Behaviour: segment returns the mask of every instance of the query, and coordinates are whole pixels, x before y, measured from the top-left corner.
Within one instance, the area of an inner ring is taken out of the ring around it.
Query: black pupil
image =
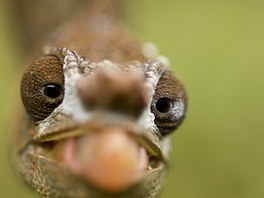
[[[157,101],[156,106],[157,111],[159,111],[161,113],[165,113],[169,112],[172,106],[172,103],[169,98],[161,98]]]
[[[62,91],[62,89],[60,85],[56,84],[48,84],[50,85],[46,85],[44,88],[44,93],[47,97],[52,98],[56,98],[61,95]]]

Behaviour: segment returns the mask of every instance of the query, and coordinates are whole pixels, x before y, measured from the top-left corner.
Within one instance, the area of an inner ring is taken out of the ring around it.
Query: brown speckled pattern
[[[26,71],[23,76],[21,84],[21,92],[22,100],[26,109],[28,113],[35,121],[42,120],[48,116],[63,100],[63,93],[57,98],[51,99],[44,95],[43,90],[44,86],[48,84],[56,84],[61,85],[62,89],[64,86],[64,77],[62,67],[62,62],[55,56],[50,55],[42,58],[32,63]]]

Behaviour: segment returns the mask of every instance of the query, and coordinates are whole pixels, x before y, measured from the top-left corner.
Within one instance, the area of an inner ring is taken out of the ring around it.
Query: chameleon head
[[[134,61],[126,64],[120,64],[105,60],[98,62],[93,62],[83,58],[75,52],[64,48],[49,49],[44,56],[31,64],[22,78],[21,89],[22,100],[25,107],[27,120],[26,129],[21,131],[17,158],[21,175],[30,184],[44,197],[124,197],[147,198],[156,197],[159,193],[166,175],[169,146],[169,134],[180,125],[184,118],[187,106],[187,98],[183,87],[167,68],[168,65],[164,58],[160,57],[143,63]]]

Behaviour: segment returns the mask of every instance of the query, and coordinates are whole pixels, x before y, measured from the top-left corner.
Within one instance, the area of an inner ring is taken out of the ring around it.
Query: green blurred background
[[[161,53],[169,57],[175,74],[184,82],[189,94],[189,108],[187,118],[184,124],[173,136],[173,151],[171,155],[171,165],[169,177],[161,198],[264,198],[264,129],[263,125],[264,95],[264,1],[260,0],[154,0],[135,0],[129,4],[130,13],[129,17],[130,25],[138,35],[147,40],[155,42],[159,48]],[[22,51],[18,33],[13,22],[15,20],[6,0],[0,0],[0,100],[1,108],[0,119],[0,197],[11,198],[32,198],[38,196],[23,186],[15,176],[10,164],[7,146],[8,142],[8,123],[15,125],[9,111],[15,111],[12,104],[14,85],[18,76],[19,67],[25,56]]]

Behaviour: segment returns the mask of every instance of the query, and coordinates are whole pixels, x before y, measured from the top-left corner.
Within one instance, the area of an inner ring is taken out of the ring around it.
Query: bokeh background
[[[155,42],[159,48],[161,53],[169,57],[174,73],[184,82],[189,94],[189,108],[187,118],[184,124],[173,136],[173,151],[171,155],[171,163],[170,172],[166,186],[161,197],[168,198],[264,198],[264,192],[264,98],[264,0],[168,0],[135,0],[129,2],[129,15],[128,20],[131,28],[145,40]],[[20,99],[14,95],[14,86],[19,78],[19,68],[25,57],[23,50],[21,39],[14,23],[15,19],[7,0],[0,0],[0,125],[0,197],[11,198],[32,198],[38,196],[23,186],[15,176],[14,172],[9,162],[8,141],[9,128],[7,124],[16,125],[14,118],[15,114],[11,117],[9,112],[15,112],[13,101]]]

